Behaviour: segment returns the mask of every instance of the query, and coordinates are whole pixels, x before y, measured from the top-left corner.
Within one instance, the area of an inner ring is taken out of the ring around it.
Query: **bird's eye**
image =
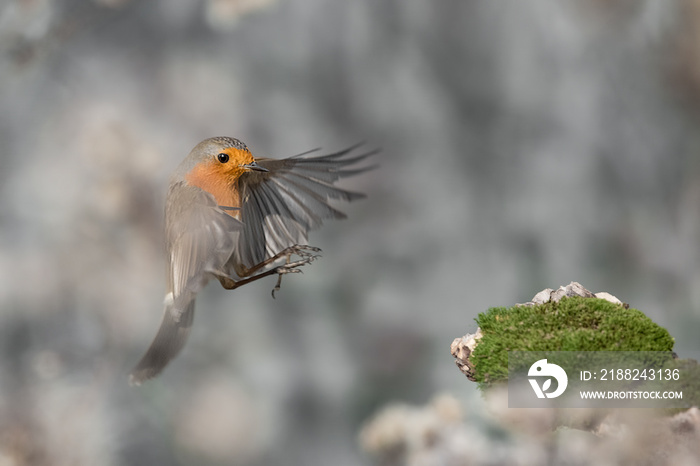
[[[217,156],[218,161],[221,163],[227,163],[229,160],[229,156],[225,153],[219,153]]]

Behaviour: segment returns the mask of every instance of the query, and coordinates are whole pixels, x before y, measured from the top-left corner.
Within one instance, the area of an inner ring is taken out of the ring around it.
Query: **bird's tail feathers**
[[[173,358],[180,352],[187,340],[193,322],[194,312],[194,299],[191,299],[182,312],[173,312],[172,301],[166,303],[163,320],[156,336],[145,354],[130,374],[129,381],[131,386],[137,385],[158,375]]]

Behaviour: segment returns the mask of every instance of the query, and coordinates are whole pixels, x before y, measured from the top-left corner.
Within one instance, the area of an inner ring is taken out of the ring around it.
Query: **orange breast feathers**
[[[240,194],[238,190],[238,179],[245,170],[234,164],[222,164],[215,160],[198,163],[185,177],[188,184],[198,187],[213,195],[218,205],[223,207],[236,208],[240,208]],[[239,211],[224,209],[228,214],[234,217],[238,216]]]

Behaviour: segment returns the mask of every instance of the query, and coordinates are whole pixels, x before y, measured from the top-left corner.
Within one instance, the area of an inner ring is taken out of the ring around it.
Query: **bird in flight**
[[[238,139],[227,137],[213,137],[205,140],[196,145],[175,171],[171,179],[166,200],[165,227],[167,258],[167,289],[163,319],[154,340],[130,375],[130,384],[137,385],[158,375],[184,346],[193,322],[195,297],[211,278],[218,280],[225,289],[234,289],[265,277],[277,275],[277,282],[271,293],[279,290],[283,274],[300,272],[299,268],[313,261],[321,250],[307,244],[309,230],[319,227],[324,219],[344,219],[346,215],[329,205],[331,198],[350,202],[365,195],[335,187],[337,180],[370,170],[375,166],[351,168],[374,154],[376,150],[356,153],[360,144],[326,155],[311,155],[315,150],[284,159],[254,158],[247,146]]]

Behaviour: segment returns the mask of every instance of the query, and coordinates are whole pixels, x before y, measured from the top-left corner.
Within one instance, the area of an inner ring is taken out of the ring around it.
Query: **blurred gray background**
[[[696,0],[499,1],[329,0],[54,0],[0,0],[0,464],[143,465],[237,464],[248,465],[353,465],[373,462],[358,446],[358,430],[380,407],[395,401],[423,404],[436,393],[449,392],[468,407],[482,402],[474,387],[455,367],[448,348],[453,338],[475,330],[474,317],[488,308],[526,301],[541,289],[578,281],[593,291],[609,291],[670,330],[679,353],[700,350],[700,2]],[[127,374],[150,342],[160,322],[165,284],[161,213],[169,174],[199,140],[219,134],[241,138],[256,155],[281,158],[320,146],[329,152],[366,139],[368,148],[382,147],[379,169],[344,182],[343,187],[368,193],[368,199],[338,207],[350,216],[311,234],[311,243],[324,249],[323,257],[299,275],[287,277],[275,301],[270,296],[274,278],[230,292],[210,284],[199,297],[195,325],[187,347],[159,379],[134,389],[127,386]]]

